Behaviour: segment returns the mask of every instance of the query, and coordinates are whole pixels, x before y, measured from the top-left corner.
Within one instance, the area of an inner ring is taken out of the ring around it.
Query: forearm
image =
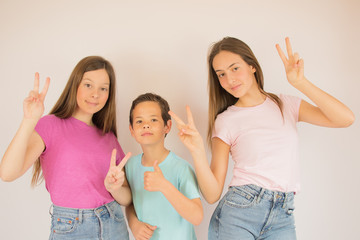
[[[216,178],[209,165],[207,157],[204,149],[200,149],[195,152],[191,152],[194,162],[194,167],[198,183],[202,194],[204,198],[208,203],[212,204],[219,200],[222,193],[223,188],[223,184],[218,180]]]
[[[133,203],[130,203],[127,207],[126,205],[125,211],[126,217],[130,228],[132,229],[135,223],[139,222],[139,221],[136,215]]]
[[[200,199],[196,200],[193,200],[189,199],[182,194],[179,190],[168,181],[166,181],[166,183],[161,191],[170,203],[175,209],[179,214],[181,216],[188,221],[194,225],[199,225],[201,222],[203,218],[203,210],[202,205]]]
[[[28,147],[29,140],[33,132],[36,125],[36,121],[29,120],[27,119],[23,119],[19,128],[17,132],[8,147],[2,159],[0,166],[0,176],[2,180],[7,181],[12,181],[21,176],[24,172],[24,168],[26,152]]]
[[[127,186],[123,186],[117,191],[110,192],[113,197],[120,205],[125,206],[129,206],[129,205],[132,201],[132,197],[130,188]]]
[[[341,102],[329,94],[317,87],[305,78],[304,80],[293,86],[307,96],[321,111],[332,124],[335,127],[344,127],[348,126],[352,124],[354,120],[354,115],[350,109]]]

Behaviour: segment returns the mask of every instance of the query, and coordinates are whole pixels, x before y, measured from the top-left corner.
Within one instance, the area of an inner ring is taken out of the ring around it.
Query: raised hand
[[[158,161],[155,161],[153,167],[154,167],[154,171],[146,171],[144,174],[144,189],[148,191],[161,191],[162,187],[163,187],[165,182],[167,181],[163,175],[163,174],[159,166],[158,165]]]
[[[193,118],[192,113],[189,106],[186,106],[187,118],[188,122],[186,125],[174,112],[170,111],[168,112],[175,121],[178,129],[179,129],[179,133],[178,134],[180,139],[183,143],[189,150],[191,152],[193,152],[202,148],[203,148],[203,140],[200,134],[196,128]]]
[[[110,193],[116,191],[118,191],[122,186],[125,180],[124,167],[126,163],[131,156],[131,153],[127,153],[126,155],[119,164],[120,165],[116,165],[116,149],[113,149],[111,157],[110,165],[109,170],[105,178],[104,183],[104,184],[106,188]]]
[[[279,44],[276,44],[276,48],[281,59],[284,65],[287,77],[289,83],[295,86],[300,83],[305,79],[304,76],[304,63],[303,59],[300,58],[298,53],[293,53],[289,38],[287,36],[285,40],[286,41],[286,45],[288,57],[286,57],[286,56],[280,47]]]
[[[50,82],[50,78],[48,77],[47,76],[45,84],[41,92],[39,94],[39,73],[35,73],[34,88],[31,92],[30,90],[29,96],[24,100],[23,104],[24,118],[29,119],[33,119],[37,121],[40,119],[43,114],[44,110],[44,100],[48,90]]]

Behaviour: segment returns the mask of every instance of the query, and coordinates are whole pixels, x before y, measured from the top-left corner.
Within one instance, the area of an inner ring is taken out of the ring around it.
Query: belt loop
[[[106,208],[111,218],[114,218],[113,213],[109,205],[113,202],[109,202],[111,203],[108,203],[104,205]]]
[[[257,197],[257,203],[259,203],[264,194],[265,190],[265,188],[261,188],[261,190],[258,196]]]
[[[288,194],[287,192],[283,194],[285,195],[282,207],[284,209],[285,208]]]
[[[53,215],[53,204],[51,204],[49,209],[49,213],[52,217]]]
[[[82,223],[83,219],[83,210],[81,209],[79,209],[78,220],[80,224]]]

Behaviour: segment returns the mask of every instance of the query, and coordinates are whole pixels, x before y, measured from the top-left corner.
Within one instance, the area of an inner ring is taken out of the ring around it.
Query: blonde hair
[[[233,105],[239,100],[225,90],[221,86],[219,82],[218,77],[213,67],[213,63],[214,57],[222,51],[228,51],[238,55],[249,65],[255,68],[256,70],[254,74],[259,89],[261,93],[268,97],[277,104],[282,114],[282,101],[276,94],[270,93],[264,91],[264,80],[262,70],[254,54],[248,45],[242,41],[238,39],[231,37],[226,37],[221,40],[215,43],[210,47],[208,57],[208,80],[209,102],[209,114],[208,116],[209,120],[208,124],[207,141],[211,148],[211,140],[215,122],[216,116],[226,110],[229,106]]]
[[[105,69],[109,77],[110,83],[109,94],[108,99],[104,107],[93,115],[92,121],[97,128],[102,129],[103,133],[112,132],[117,136],[116,115],[116,103],[115,99],[116,95],[116,79],[114,70],[110,62],[99,56],[89,56],[84,58],[77,64],[72,72],[66,85],[60,97],[52,109],[49,114],[53,114],[61,119],[65,119],[71,117],[75,111],[77,106],[77,102],[76,97],[78,88],[85,72],[102,69]],[[41,167],[40,158],[34,163],[31,185],[34,186],[41,182],[43,178],[41,171]]]

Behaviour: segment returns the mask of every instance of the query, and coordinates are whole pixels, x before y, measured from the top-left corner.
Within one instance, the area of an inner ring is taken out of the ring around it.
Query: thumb
[[[157,172],[161,172],[161,170],[159,166],[158,167],[158,162],[157,159],[154,163],[153,168],[154,166],[154,171]]]
[[[153,226],[147,223],[145,223],[146,227],[147,227],[151,230],[154,231],[157,227],[158,226]]]

